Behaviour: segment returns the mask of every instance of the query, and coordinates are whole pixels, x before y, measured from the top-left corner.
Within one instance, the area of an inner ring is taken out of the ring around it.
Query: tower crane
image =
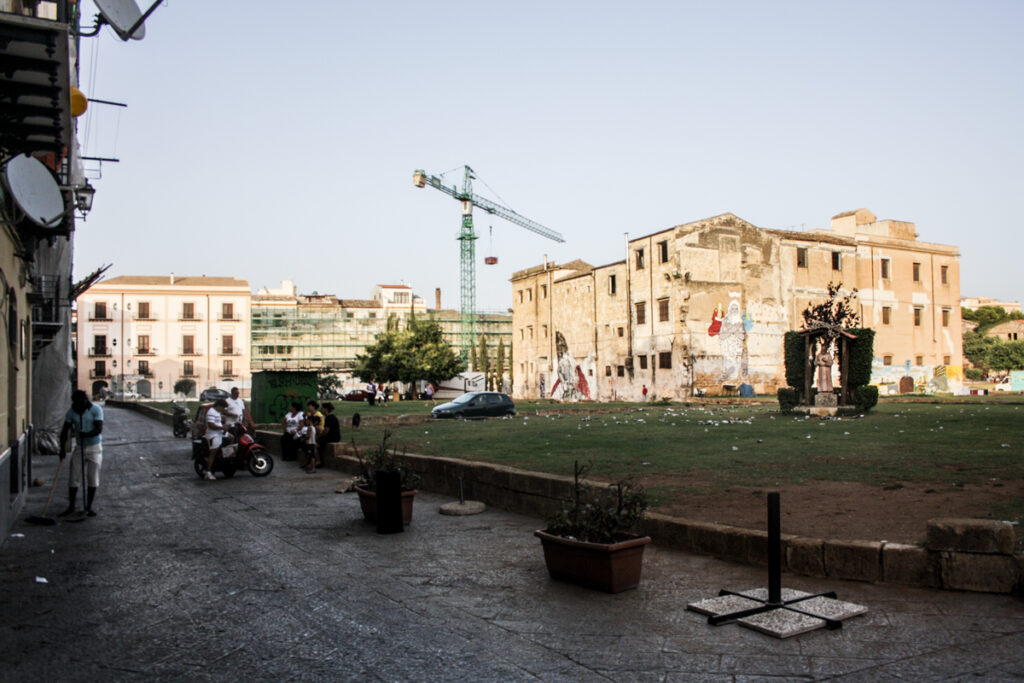
[[[441,177],[419,170],[414,171],[413,180],[415,186],[421,188],[428,185],[447,194],[462,203],[462,224],[457,239],[460,243],[461,265],[461,311],[462,339],[461,350],[464,361],[469,355],[469,349],[475,344],[476,330],[476,281],[475,240],[479,237],[474,230],[472,212],[476,207],[559,243],[565,241],[561,234],[529,219],[506,207],[473,193],[472,182],[476,177],[472,168],[466,165],[464,169],[464,178],[461,191],[455,186],[446,186]]]

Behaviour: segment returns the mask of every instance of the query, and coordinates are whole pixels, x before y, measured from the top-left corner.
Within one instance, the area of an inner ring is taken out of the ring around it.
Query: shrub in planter
[[[574,464],[574,486],[573,497],[568,506],[560,510],[549,520],[547,529],[534,532],[542,541],[547,568],[551,577],[614,593],[635,588],[641,578],[643,549],[651,538],[637,534],[648,505],[645,491],[629,479],[621,480],[606,488],[595,488],[580,479],[589,468]]]
[[[855,393],[855,404],[858,410],[867,412],[877,404],[879,394],[878,387],[873,385],[864,385],[856,388]]]
[[[381,444],[364,458],[353,440],[352,446],[360,465],[360,472],[354,480],[354,488],[359,496],[361,508],[365,519],[372,523],[376,523],[376,471],[381,470],[398,470],[400,477],[402,497],[403,523],[411,524],[413,500],[422,481],[420,476],[403,465],[396,447],[389,450],[388,443],[391,437],[391,430],[385,430]]]

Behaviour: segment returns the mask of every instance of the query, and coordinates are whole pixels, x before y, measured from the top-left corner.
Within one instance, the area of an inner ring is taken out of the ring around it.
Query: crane
[[[475,344],[476,328],[476,280],[475,241],[478,237],[474,230],[472,212],[474,206],[542,236],[560,243],[565,241],[561,234],[529,219],[506,207],[473,193],[471,181],[477,177],[467,164],[464,168],[464,178],[461,191],[455,186],[446,186],[440,176],[432,175],[423,170],[414,170],[413,181],[415,186],[421,188],[428,185],[447,194],[462,203],[462,224],[457,239],[460,243],[461,265],[461,313],[462,337],[461,351],[464,361],[469,355],[469,349]]]

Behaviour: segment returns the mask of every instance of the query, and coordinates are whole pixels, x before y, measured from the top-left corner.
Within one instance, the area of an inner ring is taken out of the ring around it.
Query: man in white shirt
[[[240,398],[239,389],[236,387],[232,387],[230,397],[226,401],[227,406],[223,416],[225,429],[229,429],[237,423],[244,421],[245,407],[244,399]]]
[[[206,413],[206,429],[204,435],[209,450],[204,477],[207,481],[216,479],[212,472],[212,466],[218,451],[222,443],[224,435],[224,427],[223,412],[227,412],[227,400],[218,398]]]

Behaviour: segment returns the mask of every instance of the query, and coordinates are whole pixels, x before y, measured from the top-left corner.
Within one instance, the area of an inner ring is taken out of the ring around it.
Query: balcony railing
[[[107,379],[111,378],[111,373],[107,370],[103,370],[91,369],[89,372],[89,379]]]
[[[181,374],[181,378],[189,379],[192,378],[197,378],[198,376],[197,372],[195,371],[187,372],[183,371]]]
[[[149,378],[153,377],[153,371],[149,369],[139,369],[137,373],[138,374],[144,377]]]
[[[88,357],[94,358],[111,357],[111,351],[109,347],[90,347],[87,353]]]
[[[202,317],[197,314],[190,315],[192,316],[187,316],[183,313],[178,315],[178,322],[202,322]]]
[[[219,355],[224,356],[237,356],[242,355],[242,348],[222,348]]]
[[[111,322],[114,320],[110,314],[105,314],[101,316],[97,316],[96,314],[90,314],[88,318],[89,322]]]
[[[155,314],[150,313],[145,315],[139,314],[134,315],[132,320],[139,321],[154,321],[159,320]]]
[[[178,353],[179,356],[201,356],[204,354],[201,350],[194,348],[187,349],[181,348]]]
[[[134,355],[139,356],[155,356],[158,350],[154,347],[147,347],[145,348],[139,348],[136,350]]]
[[[239,373],[233,372],[224,372],[219,375],[223,379],[237,379]]]
[[[242,319],[240,314],[234,313],[236,314],[226,315],[221,313],[217,315],[217,320],[221,322],[240,322]]]

